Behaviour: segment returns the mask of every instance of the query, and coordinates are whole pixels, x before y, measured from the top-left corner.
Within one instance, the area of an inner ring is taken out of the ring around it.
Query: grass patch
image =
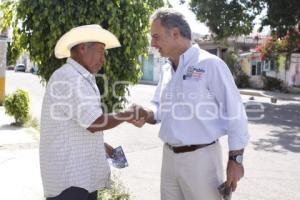
[[[128,191],[118,177],[114,175],[113,177],[112,184],[111,188],[110,189],[106,189],[98,192],[98,200],[130,200],[130,195]]]
[[[31,116],[29,116],[29,118],[24,125],[24,127],[28,128],[31,127],[38,131],[39,133],[40,129],[40,125],[38,120],[36,120],[38,119]]]

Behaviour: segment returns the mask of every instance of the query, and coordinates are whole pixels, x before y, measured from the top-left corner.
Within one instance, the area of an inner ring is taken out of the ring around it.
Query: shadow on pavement
[[[300,104],[292,104],[280,105],[264,103],[259,103],[262,105],[247,105],[247,113],[250,123],[255,124],[270,125],[276,127],[280,127],[281,130],[272,130],[268,136],[271,138],[262,138],[257,141],[253,142],[255,150],[262,151],[260,150],[281,153],[286,153],[287,151],[299,153],[300,151]],[[264,108],[262,112],[248,112],[249,110],[254,109],[260,110],[257,108]]]
[[[273,138],[267,139],[259,139],[259,141],[252,143],[255,145],[254,149],[259,151],[261,150],[280,153],[285,153],[288,151],[294,152],[296,153],[300,153],[300,135],[299,130],[294,130],[287,128],[283,128],[286,130],[282,131],[271,131],[271,135],[269,135]]]
[[[1,126],[0,127],[0,131],[14,130],[18,130],[22,128],[21,127],[15,126],[11,124],[6,124]]]

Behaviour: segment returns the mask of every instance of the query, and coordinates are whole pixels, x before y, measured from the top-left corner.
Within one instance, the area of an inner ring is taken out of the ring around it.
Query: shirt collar
[[[194,55],[196,53],[200,52],[200,49],[198,45],[196,44],[193,45],[184,52],[180,57],[179,64],[180,62],[182,66],[184,66],[188,64],[188,63]]]
[[[73,59],[72,58],[68,58],[66,62],[71,65],[73,66],[73,68],[86,78],[89,78],[94,77],[93,74],[92,74],[87,70],[80,64]]]

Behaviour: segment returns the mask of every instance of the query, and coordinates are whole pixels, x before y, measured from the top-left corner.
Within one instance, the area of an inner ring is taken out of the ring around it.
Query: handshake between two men
[[[87,129],[88,130],[93,133],[97,131],[101,131],[113,128],[124,122],[127,122],[132,124],[136,126],[137,127],[142,127],[146,122],[150,124],[155,124],[155,122],[154,115],[152,111],[141,106],[135,105],[135,104],[126,109],[125,111],[114,114],[104,114],[97,118]]]
[[[124,112],[130,112],[130,117],[129,117],[127,122],[128,122],[140,128],[141,127],[147,122],[147,123],[154,124],[155,122],[153,112],[150,110],[141,106],[134,104],[129,108],[129,109]]]

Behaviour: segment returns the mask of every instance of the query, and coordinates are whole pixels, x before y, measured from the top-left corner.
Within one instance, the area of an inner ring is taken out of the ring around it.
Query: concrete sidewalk
[[[39,163],[38,150],[38,136],[37,131],[31,128],[20,128],[9,125],[15,120],[4,114],[4,108],[0,106],[0,178],[0,200],[42,200],[43,196],[42,183],[41,183]]]

